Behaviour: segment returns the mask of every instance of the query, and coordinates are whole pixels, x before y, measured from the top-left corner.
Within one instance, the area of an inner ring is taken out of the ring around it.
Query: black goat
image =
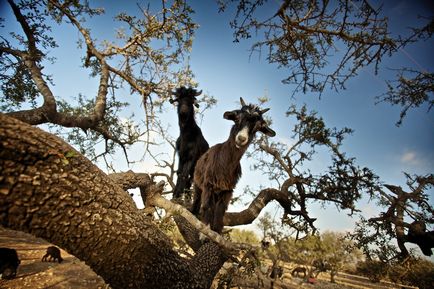
[[[262,115],[269,109],[260,110],[257,106],[245,104],[244,100],[240,98],[242,107],[240,110],[228,111],[223,114],[225,119],[234,121],[228,140],[212,147],[198,160],[194,175],[194,180],[195,196],[192,211],[192,213],[196,215],[200,214],[203,222],[210,225],[211,229],[219,233],[223,230],[223,218],[226,211],[234,189],[242,173],[241,168],[240,161],[243,155],[252,141],[257,130],[269,136],[275,136],[275,132],[269,128]]]
[[[53,246],[49,246],[46,253],[42,258],[43,263],[45,261],[49,262],[52,261],[54,261],[54,263],[57,259],[58,263],[61,263],[63,261],[60,250],[57,247]]]
[[[5,248],[0,248],[0,274],[2,279],[11,279],[15,277],[16,275],[17,269],[20,263],[17,252],[15,249]]]
[[[180,87],[173,94],[176,98],[170,101],[171,103],[178,102],[178,119],[180,131],[180,134],[176,142],[176,148],[179,158],[177,173],[177,182],[173,194],[173,198],[179,198],[188,190],[190,190],[197,160],[208,150],[209,146],[203,135],[201,130],[196,123],[194,116],[194,109],[193,105],[198,106],[196,100],[196,96],[200,95],[202,91],[198,91],[192,88]],[[191,192],[187,194],[191,197]]]
[[[270,278],[275,279],[280,279],[283,275],[283,268],[280,266],[272,266],[270,275],[269,276]]]

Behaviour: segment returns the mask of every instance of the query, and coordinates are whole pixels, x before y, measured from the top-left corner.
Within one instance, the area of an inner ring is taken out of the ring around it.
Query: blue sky
[[[327,125],[338,128],[349,127],[355,130],[354,134],[348,137],[344,144],[344,148],[348,155],[356,157],[358,164],[371,168],[384,182],[405,186],[404,172],[425,174],[434,172],[434,118],[433,113],[426,114],[427,107],[411,111],[400,128],[395,126],[400,111],[399,107],[393,107],[386,103],[376,104],[375,97],[386,91],[385,80],[394,75],[385,68],[398,68],[404,65],[412,67],[421,67],[431,72],[434,65],[433,50],[433,41],[410,47],[383,61],[379,76],[375,75],[373,67],[368,67],[361,70],[358,76],[348,81],[346,90],[338,91],[326,91],[320,99],[317,94],[308,93],[304,95],[298,92],[295,99],[291,99],[292,87],[281,83],[287,72],[267,63],[264,57],[260,58],[256,55],[249,58],[249,42],[233,43],[232,32],[229,28],[230,15],[217,13],[217,5],[193,5],[196,11],[196,20],[200,26],[196,36],[191,57],[191,66],[202,89],[217,97],[219,101],[218,106],[205,115],[202,127],[206,136],[212,143],[225,140],[230,124],[222,120],[218,121],[225,110],[235,106],[239,96],[253,102],[260,96],[266,95],[270,97],[270,114],[273,120],[273,128],[277,133],[276,139],[286,139],[290,137],[293,121],[285,117],[285,113],[289,106],[294,103],[300,106],[307,103],[309,109],[317,111],[324,119]],[[409,14],[427,14],[427,4],[407,1],[395,2],[392,7],[384,6],[395,32],[400,32],[409,26]],[[351,222],[342,214],[337,214],[333,206],[325,212],[318,212],[322,217],[317,221],[324,229],[349,229]],[[250,178],[246,172],[238,186],[251,185],[257,177]],[[372,204],[366,206],[366,211],[375,212]],[[244,160],[244,167],[248,166],[248,161]],[[431,4],[431,16],[434,11]],[[225,130],[226,134],[217,132]]]
[[[290,98],[294,87],[282,84],[281,80],[287,76],[287,72],[267,63],[266,58],[255,55],[249,59],[250,42],[233,43],[233,33],[229,26],[231,13],[219,14],[216,1],[190,1],[195,13],[192,18],[201,26],[196,33],[189,64],[195,75],[200,89],[216,98],[219,103],[204,115],[201,125],[204,134],[211,145],[225,141],[232,123],[222,118],[224,111],[239,108],[239,96],[250,102],[256,102],[257,98],[266,95],[271,99],[267,106],[272,109],[268,113],[273,121],[272,127],[277,133],[276,140],[286,141],[290,139],[294,120],[286,118],[285,113],[291,104],[301,105],[306,104],[310,110],[316,110],[329,127],[351,127],[355,132],[344,141],[343,147],[347,154],[356,158],[359,165],[369,167],[386,183],[405,186],[404,172],[415,174],[434,173],[434,112],[426,113],[427,106],[409,112],[401,127],[394,126],[399,117],[400,108],[384,103],[376,104],[375,97],[386,91],[385,81],[394,75],[388,68],[399,68],[403,65],[432,71],[434,66],[433,40],[409,47],[382,61],[380,75],[374,75],[374,67],[368,67],[361,70],[358,76],[348,81],[346,91],[325,91],[321,98],[316,94],[305,94],[297,93],[295,99]],[[47,73],[53,74],[55,94],[67,99],[80,93],[91,96],[96,94],[98,82],[88,77],[88,72],[81,69],[79,61],[85,52],[76,48],[76,44],[79,34],[72,28],[54,26],[53,31],[60,47],[52,52],[58,59],[54,65],[46,65]],[[390,18],[393,31],[400,32],[412,23],[410,16],[419,14],[432,15],[434,11],[433,5],[428,1],[385,1],[384,14]],[[95,7],[106,7],[106,15],[88,22],[93,31],[100,39],[107,38],[114,39],[117,23],[113,24],[113,15],[122,11],[137,13],[136,1],[100,1],[93,1]],[[352,228],[353,221],[343,212],[339,213],[333,206],[323,210],[315,206],[312,214],[319,218],[316,225],[323,230],[347,230]],[[271,186],[266,177],[249,169],[253,161],[243,158],[242,163],[244,173],[234,194],[239,194],[246,185],[255,188]],[[171,127],[170,132],[175,138],[178,134],[176,111],[174,107],[167,105],[162,118]],[[131,102],[131,108],[137,115],[141,115],[140,99],[131,97],[125,91],[125,99]],[[151,172],[154,164],[150,161],[131,167],[135,170]],[[119,170],[128,169],[120,153],[115,163]],[[320,155],[313,165],[321,169],[328,158]],[[362,208],[368,214],[376,212],[375,205],[363,203]],[[280,211],[275,204],[266,208],[274,216],[278,217]],[[4,0],[0,0],[2,16],[6,10]],[[278,7],[279,1],[272,0],[273,6]],[[236,210],[243,208],[239,205],[229,209]],[[139,152],[141,148],[135,147],[132,152]],[[162,146],[159,150],[166,151],[166,147]]]

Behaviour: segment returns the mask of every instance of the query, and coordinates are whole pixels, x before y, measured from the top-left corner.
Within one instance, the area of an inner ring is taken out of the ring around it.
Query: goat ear
[[[272,137],[274,137],[276,135],[275,131],[270,128],[266,125],[262,126],[260,130],[258,131],[260,131],[266,135]]]
[[[223,116],[225,120],[226,119],[229,120],[236,121],[238,117],[238,113],[235,109],[235,111],[226,111]]]
[[[260,113],[261,115],[270,110],[270,108],[268,108],[261,110]]]
[[[241,106],[246,106],[246,104],[242,97],[240,97],[240,100]]]

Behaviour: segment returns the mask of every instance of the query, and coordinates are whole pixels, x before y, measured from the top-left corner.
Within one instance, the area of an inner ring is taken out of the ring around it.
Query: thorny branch
[[[94,157],[103,156],[112,153],[115,145],[121,147],[125,153],[127,146],[141,140],[142,133],[135,126],[136,131],[131,133],[129,124],[125,124],[113,112],[113,108],[117,109],[128,104],[121,103],[115,97],[119,88],[125,83],[130,87],[131,93],[141,96],[144,105],[146,134],[150,132],[155,121],[154,104],[161,105],[169,95],[171,90],[179,81],[187,83],[191,82],[191,71],[178,67],[184,56],[189,50],[196,25],[190,17],[192,10],[181,0],[175,1],[169,6],[163,2],[162,11],[151,12],[149,8],[145,9],[140,8],[143,13],[142,17],[133,17],[123,14],[117,15],[117,20],[129,24],[130,30],[119,32],[118,37],[124,45],[105,42],[100,47],[93,38],[89,29],[85,28],[85,17],[102,14],[102,10],[89,8],[88,3],[81,3],[74,1],[62,3],[56,0],[50,0],[45,4],[40,1],[17,3],[7,0],[15,16],[23,31],[23,35],[10,34],[19,41],[13,42],[4,37],[0,38],[0,60],[4,64],[0,77],[7,84],[2,87],[6,96],[2,101],[13,101],[17,107],[28,100],[32,101],[35,107],[31,109],[9,111],[10,115],[30,124],[40,124],[47,123],[65,127],[73,128],[70,138],[83,139],[80,135],[83,131],[94,135],[85,139],[94,146],[101,139],[106,142],[105,152]],[[41,63],[48,58],[48,47],[55,48],[56,44],[49,34],[51,30],[47,23],[50,17],[60,24],[69,24],[76,28],[84,41],[85,47],[84,68],[90,68],[92,77],[99,75],[99,87],[94,100],[82,99],[80,103],[81,107],[74,108],[61,100],[57,100],[50,87],[51,77],[43,74],[44,68]],[[167,45],[154,48],[151,43],[155,39],[162,39]],[[22,83],[27,84],[22,95],[17,94],[17,84],[23,87]],[[39,94],[44,98],[41,107],[36,107],[36,98]],[[158,102],[152,101],[152,95],[157,95]],[[112,99],[108,99],[109,88]],[[18,43],[15,48],[11,43]],[[88,151],[83,147],[82,152]]]

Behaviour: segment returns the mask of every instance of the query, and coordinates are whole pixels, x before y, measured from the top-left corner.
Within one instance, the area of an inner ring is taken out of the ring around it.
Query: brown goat
[[[268,127],[262,116],[268,109],[260,110],[257,106],[251,105],[246,105],[242,98],[240,98],[242,107],[240,110],[228,111],[224,113],[224,118],[235,122],[230,132],[229,138],[223,143],[218,144],[210,148],[197,162],[194,174],[194,180],[195,196],[192,209],[192,213],[200,216],[202,220],[205,224],[210,225],[211,229],[219,233],[223,230],[223,219],[225,212],[232,197],[233,190],[242,174],[240,162],[243,155],[252,141],[257,130],[269,136],[275,136],[275,132]]]

